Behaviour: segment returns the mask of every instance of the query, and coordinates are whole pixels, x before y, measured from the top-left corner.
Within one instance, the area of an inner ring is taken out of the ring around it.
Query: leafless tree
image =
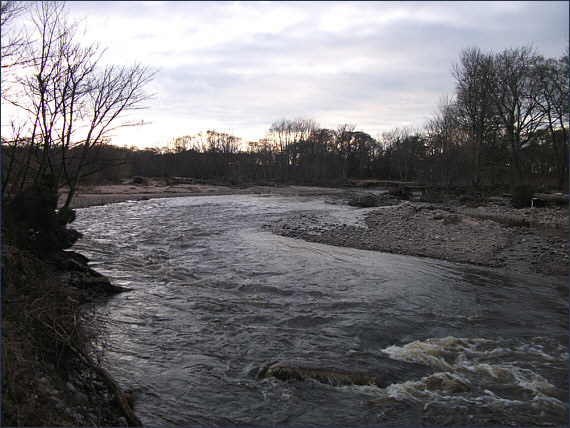
[[[568,106],[569,98],[568,55],[567,53],[559,59],[539,57],[535,68],[535,78],[539,88],[534,94],[540,110],[544,115],[544,123],[547,129],[556,164],[558,184],[563,185],[568,173]]]
[[[26,2],[9,0],[1,2],[0,11],[1,37],[1,59],[2,81],[2,96],[6,92],[11,84],[14,70],[27,64],[30,60],[25,55],[25,49],[29,42],[28,38],[23,27],[17,23],[18,18],[25,14],[30,7],[30,3]]]
[[[315,120],[308,118],[298,118],[291,120],[282,118],[271,125],[268,134],[268,138],[272,141],[277,153],[281,174],[281,179],[290,178],[292,173],[291,167],[295,168],[298,164],[299,156],[299,143],[308,139],[312,132],[319,128]]]
[[[505,139],[510,149],[513,185],[522,184],[521,152],[530,147],[536,141],[537,131],[541,126],[544,113],[538,104],[536,97],[539,86],[535,80],[534,70],[538,57],[534,49],[529,46],[519,48],[507,49],[495,56],[495,69],[496,91],[494,95],[494,103],[497,110],[498,118],[503,130]]]
[[[98,149],[110,141],[111,134],[118,128],[137,124],[121,119],[125,113],[142,108],[150,96],[143,91],[155,74],[148,67],[139,64],[129,67],[112,65],[104,67],[99,66],[103,52],[96,43],[86,46],[76,41],[79,22],[70,22],[64,8],[64,4],[59,2],[40,2],[33,5],[31,12],[33,30],[27,45],[27,58],[33,58],[23,77],[18,77],[19,91],[7,101],[19,109],[28,127],[27,138],[30,142],[19,171],[20,179],[13,182],[12,190],[21,189],[31,177],[35,181],[48,172],[57,178],[58,188],[67,193],[63,207],[69,207],[81,178],[93,173]]]
[[[419,130],[412,127],[406,127],[402,128],[396,128],[382,135],[384,142],[390,149],[394,157],[392,167],[396,169],[400,181],[407,181],[415,174],[416,164],[422,157],[425,152],[425,148],[424,141]]]
[[[456,107],[457,119],[466,131],[471,158],[472,183],[478,185],[480,181],[480,165],[483,146],[488,140],[493,128],[492,122],[495,116],[495,111],[492,97],[496,91],[495,84],[494,63],[492,54],[484,54],[477,48],[469,48],[461,51],[458,63],[454,64],[452,73],[456,81]]]
[[[351,154],[352,150],[351,144],[352,138],[352,133],[356,130],[356,125],[351,123],[347,123],[340,125],[336,128],[335,133],[336,147],[340,156],[341,162],[342,179],[345,180],[348,178],[348,160]]]

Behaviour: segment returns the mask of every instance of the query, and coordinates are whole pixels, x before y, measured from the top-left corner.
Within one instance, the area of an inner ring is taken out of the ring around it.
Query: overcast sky
[[[326,128],[349,122],[375,137],[398,126],[421,126],[434,111],[441,96],[453,94],[454,83],[450,70],[461,49],[473,46],[495,52],[532,43],[539,53],[549,57],[560,57],[569,41],[569,2],[225,2],[88,2],[67,2],[67,7],[73,18],[86,17],[87,38],[96,40],[108,48],[106,62],[121,64],[139,62],[160,69],[149,90],[157,95],[137,117],[153,124],[119,132],[113,140],[116,145],[162,146],[175,137],[212,129],[233,134],[247,141],[261,139],[273,122],[281,118],[310,117]]]

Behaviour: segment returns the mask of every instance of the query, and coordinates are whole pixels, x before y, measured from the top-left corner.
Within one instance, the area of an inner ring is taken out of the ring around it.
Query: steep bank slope
[[[113,387],[112,382],[98,364],[103,356],[92,312],[85,305],[90,299],[118,291],[103,277],[90,270],[82,257],[72,252],[63,252],[47,260],[41,260],[30,253],[4,244],[2,252],[2,426],[115,426],[136,425],[136,419],[125,414],[125,408],[118,405],[123,392]]]

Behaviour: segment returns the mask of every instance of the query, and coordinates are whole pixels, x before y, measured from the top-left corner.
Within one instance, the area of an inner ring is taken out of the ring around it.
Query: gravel
[[[296,214],[264,227],[279,235],[332,245],[447,260],[455,262],[502,268],[520,272],[532,272],[549,275],[568,276],[568,207],[535,208],[515,209],[507,206],[507,201],[494,198],[492,202],[476,208],[455,203],[433,204],[406,201],[393,206],[368,209],[362,226],[331,222],[331,217],[321,212]]]

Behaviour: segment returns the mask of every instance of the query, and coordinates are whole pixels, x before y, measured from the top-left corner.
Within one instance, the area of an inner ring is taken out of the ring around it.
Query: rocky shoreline
[[[517,272],[528,273],[533,272],[547,275],[568,276],[568,206],[517,209],[510,207],[508,199],[495,197],[476,206],[458,202],[432,203],[403,201],[389,198],[385,206],[364,209],[363,222],[358,225],[332,222],[328,216],[317,213],[303,213],[286,218],[274,224],[264,225],[265,229],[279,235],[332,245],[446,260],[454,262],[501,268]],[[343,200],[333,199],[330,203],[345,203],[351,199],[345,195]]]

